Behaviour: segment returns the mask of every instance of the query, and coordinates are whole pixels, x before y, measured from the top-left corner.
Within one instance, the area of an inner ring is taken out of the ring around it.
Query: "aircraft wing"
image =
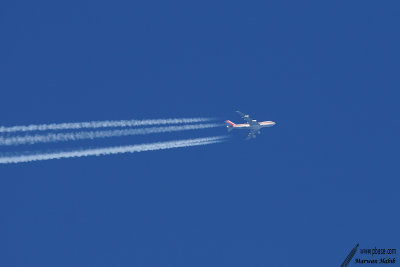
[[[246,139],[247,140],[254,138],[256,138],[256,135],[257,131],[255,130],[251,130],[248,135]]]
[[[245,121],[251,125],[256,124],[257,124],[256,121],[252,120],[249,116],[250,115],[245,115],[245,114],[239,111],[236,111]]]

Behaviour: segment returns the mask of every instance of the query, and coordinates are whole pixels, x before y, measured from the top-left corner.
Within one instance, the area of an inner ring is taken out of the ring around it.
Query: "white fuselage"
[[[272,121],[262,121],[264,122],[259,122],[256,124],[254,124],[250,125],[249,123],[241,124],[235,124],[231,125],[231,128],[234,129],[245,129],[255,131],[259,131],[261,128],[274,126],[276,123]]]

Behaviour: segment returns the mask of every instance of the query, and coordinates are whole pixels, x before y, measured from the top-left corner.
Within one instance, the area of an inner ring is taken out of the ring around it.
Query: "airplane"
[[[245,129],[250,130],[250,131],[246,139],[247,140],[251,139],[252,138],[256,138],[256,134],[261,134],[261,128],[268,127],[270,127],[276,124],[276,123],[272,121],[268,121],[258,122],[257,121],[250,118],[249,115],[246,115],[239,111],[235,111],[248,123],[242,124],[236,124],[229,120],[225,121],[228,132],[229,132],[234,129]]]

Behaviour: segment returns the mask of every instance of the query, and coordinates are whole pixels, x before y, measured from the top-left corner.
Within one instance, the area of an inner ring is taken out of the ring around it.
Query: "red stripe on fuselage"
[[[259,123],[262,125],[269,124],[274,124],[274,122],[272,121],[264,121]]]

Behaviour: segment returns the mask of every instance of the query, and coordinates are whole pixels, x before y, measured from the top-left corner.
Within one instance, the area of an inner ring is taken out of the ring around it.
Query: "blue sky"
[[[191,1],[121,1],[117,3],[101,1],[5,1],[0,7],[0,86],[2,95],[0,102],[1,126],[43,123],[205,116],[241,122],[234,111],[238,109],[260,120],[275,120],[277,124],[252,141],[244,141],[245,134],[233,133],[229,142],[208,146],[124,155],[48,161],[0,166],[0,266],[339,266],[354,245],[359,242],[361,247],[399,248],[398,179],[400,36],[400,4],[396,1],[356,1],[327,3],[323,1],[279,1],[273,2]],[[224,128],[180,134],[171,134],[103,140],[101,145],[126,144],[226,134]],[[101,144],[86,141],[78,143],[80,147],[91,147]],[[44,145],[39,149],[52,149],[54,145]],[[17,148],[27,151],[33,147]]]

